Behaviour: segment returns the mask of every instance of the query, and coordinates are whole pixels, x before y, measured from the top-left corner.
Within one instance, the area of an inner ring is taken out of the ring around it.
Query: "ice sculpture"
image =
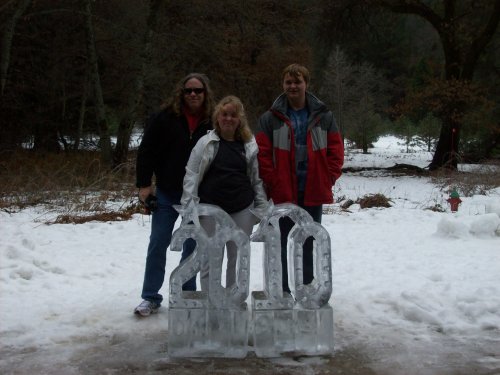
[[[183,217],[181,225],[172,235],[171,250],[181,251],[183,243],[190,238],[196,240],[196,246],[192,255],[176,268],[170,276],[168,353],[173,357],[230,357],[241,358],[247,355],[248,329],[248,321],[249,315],[245,301],[249,292],[249,273],[250,241],[246,233],[237,226],[228,214],[217,206],[202,204],[195,205],[192,201],[184,210],[177,208]],[[238,250],[236,280],[233,285],[222,286],[221,281],[224,246],[228,241],[234,241]],[[182,285],[200,271],[203,264],[208,261],[209,267],[208,290],[190,292],[182,291]],[[200,217],[212,217],[215,221],[215,230],[212,236],[207,233],[198,221]]]
[[[246,303],[249,291],[250,239],[234,222],[228,214],[216,206],[191,202],[186,208],[177,210],[184,216],[181,225],[172,235],[171,250],[180,251],[184,242],[191,237],[197,244],[193,254],[174,270],[170,277],[168,353],[173,357],[246,357],[249,327],[253,327],[253,349],[258,357],[275,357],[289,352],[308,355],[330,354],[333,350],[333,312],[328,303],[332,290],[331,247],[329,234],[320,224],[316,223],[304,209],[292,204],[269,205],[267,212],[260,214],[261,221],[251,240],[264,243],[263,272],[264,290],[251,292],[252,311],[250,324]],[[288,235],[288,263],[292,294],[282,292],[282,269],[279,219],[285,216],[289,217],[296,223]],[[237,274],[235,283],[224,288],[221,283],[223,253],[225,244],[232,240],[238,248]],[[302,260],[304,243],[309,237],[313,237],[314,280],[309,284],[304,286]],[[190,292],[182,291],[182,284],[196,275],[208,261],[209,267],[208,289],[202,285],[202,291]],[[215,230],[211,236],[203,227],[203,219],[209,216],[215,220]]]
[[[252,234],[252,241],[264,243],[264,290],[252,292],[253,347],[258,357],[274,357],[290,352],[308,355],[330,354],[333,350],[333,312],[328,303],[332,290],[331,245],[329,234],[319,223],[314,222],[311,216],[304,209],[292,204],[281,204],[273,206],[271,202],[267,215],[263,217],[256,232]],[[288,265],[292,292],[295,296],[295,303],[291,295],[282,292],[282,273],[279,219],[285,216],[289,217],[296,223],[288,235]],[[314,271],[314,280],[309,284],[304,286],[302,257],[304,243],[308,237],[313,237]]]

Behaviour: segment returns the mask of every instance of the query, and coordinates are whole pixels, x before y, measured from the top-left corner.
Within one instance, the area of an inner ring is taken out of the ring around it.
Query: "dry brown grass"
[[[79,223],[96,220],[100,221],[127,220],[131,215],[142,211],[142,207],[137,203],[135,184],[135,154],[131,154],[128,162],[113,171],[102,165],[97,152],[84,151],[64,153],[48,153],[42,154],[29,151],[18,151],[14,153],[0,153],[0,211],[13,212],[32,206],[45,206],[48,211],[56,212],[57,217],[49,223]],[[461,196],[468,197],[478,194],[484,195],[493,189],[500,186],[500,161],[483,164],[473,172],[454,172],[444,170],[430,173],[431,180],[445,192],[455,188]],[[350,205],[358,202],[361,208],[378,207],[390,207],[390,200],[381,194],[363,196],[355,201],[344,202],[341,210],[348,210]],[[439,211],[444,209],[441,206],[437,205],[428,209]]]
[[[432,182],[448,193],[454,189],[458,192],[460,196],[466,197],[470,197],[474,195],[488,195],[491,190],[500,186],[500,161],[492,161],[488,163],[482,164],[472,171],[464,172],[445,170],[441,170],[431,173]]]
[[[135,206],[131,205],[122,210],[118,211],[107,212],[103,212],[92,214],[65,214],[57,216],[55,220],[49,223],[56,224],[79,224],[91,221],[99,221],[103,222],[112,221],[125,221],[130,219],[132,215],[138,212]]]
[[[102,165],[97,152],[84,151],[64,153],[48,153],[42,154],[29,151],[17,151],[10,154],[2,153],[0,160],[0,209],[9,212],[13,212],[27,207],[43,205],[49,210],[60,213],[55,222],[83,222],[93,220],[125,220],[134,212],[139,212],[139,207],[136,201],[136,190],[134,186],[135,170],[135,155],[131,155],[129,161],[113,171]]]
[[[355,204],[359,204],[361,209],[367,208],[380,207],[387,208],[391,207],[391,200],[381,193],[375,194],[368,194],[360,198],[356,199],[356,201],[349,199],[345,200],[345,197],[339,197],[336,202],[338,203],[341,211],[344,212],[349,212],[350,207]],[[334,206],[329,205],[325,205],[323,211],[324,214],[331,214],[335,213]]]
[[[380,194],[372,194],[366,195],[357,201],[362,209],[367,208],[380,207],[384,207],[386,208],[391,207],[390,200],[385,195],[378,193]]]

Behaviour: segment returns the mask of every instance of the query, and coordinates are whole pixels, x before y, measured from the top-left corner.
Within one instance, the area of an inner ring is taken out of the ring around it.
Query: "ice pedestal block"
[[[246,233],[236,225],[230,216],[217,206],[202,204],[197,205],[192,202],[186,207],[178,209],[184,215],[181,225],[173,234],[170,247],[174,251],[181,251],[184,242],[188,239],[196,240],[196,246],[192,254],[171,273],[170,280],[168,323],[168,352],[171,357],[227,357],[242,358],[246,356],[248,348],[248,339],[249,313],[245,302],[248,296],[249,290],[250,240]],[[233,284],[223,287],[221,283],[222,267],[225,247],[228,242],[234,242],[238,253],[236,263],[236,279]],[[202,291],[182,291],[182,285],[201,271],[201,283]],[[199,218],[212,217],[214,225],[213,231],[206,231]]]
[[[243,358],[247,355],[248,347],[248,327],[249,313],[246,307],[239,309],[214,309],[170,308],[168,314],[168,352],[170,357],[212,357]]]
[[[294,309],[272,310],[252,310],[253,332],[253,350],[258,357],[278,357],[288,353],[300,355],[327,355],[333,353],[333,311],[330,305],[326,305],[318,309],[307,309],[295,305]]]

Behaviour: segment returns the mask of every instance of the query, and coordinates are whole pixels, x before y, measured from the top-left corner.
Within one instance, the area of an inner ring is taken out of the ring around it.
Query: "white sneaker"
[[[147,301],[148,300],[144,300],[134,309],[134,313],[141,316],[145,317],[150,315],[150,314],[158,312],[158,310],[160,306],[158,303]]]

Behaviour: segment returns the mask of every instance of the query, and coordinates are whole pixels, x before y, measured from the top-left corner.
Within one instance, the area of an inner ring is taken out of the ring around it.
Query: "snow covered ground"
[[[463,197],[458,213],[451,213],[447,202],[448,192],[442,191],[426,177],[392,176],[371,172],[345,173],[335,186],[335,196],[355,200],[367,194],[381,193],[391,199],[392,207],[361,209],[356,203],[346,211],[340,209],[340,203],[326,207],[322,225],[330,232],[333,252],[333,292],[330,302],[334,311],[335,352],[331,358],[296,358],[260,359],[250,356],[243,360],[170,360],[166,349],[167,309],[163,306],[159,314],[146,319],[137,319],[131,311],[139,303],[150,224],[150,217],[138,215],[125,222],[45,225],[51,214],[38,207],[11,214],[0,211],[0,374],[122,374],[176,373],[307,374],[500,374],[500,187],[485,196]],[[404,148],[394,137],[387,137],[376,143],[370,154],[348,153],[345,167],[372,166],[390,166],[398,162],[426,166],[432,156],[425,152],[403,153]],[[262,290],[262,245],[255,242],[252,246],[251,290]],[[168,251],[167,275],[177,266],[181,254]],[[426,209],[438,203],[448,212],[436,212]],[[168,296],[168,278],[161,292]]]

